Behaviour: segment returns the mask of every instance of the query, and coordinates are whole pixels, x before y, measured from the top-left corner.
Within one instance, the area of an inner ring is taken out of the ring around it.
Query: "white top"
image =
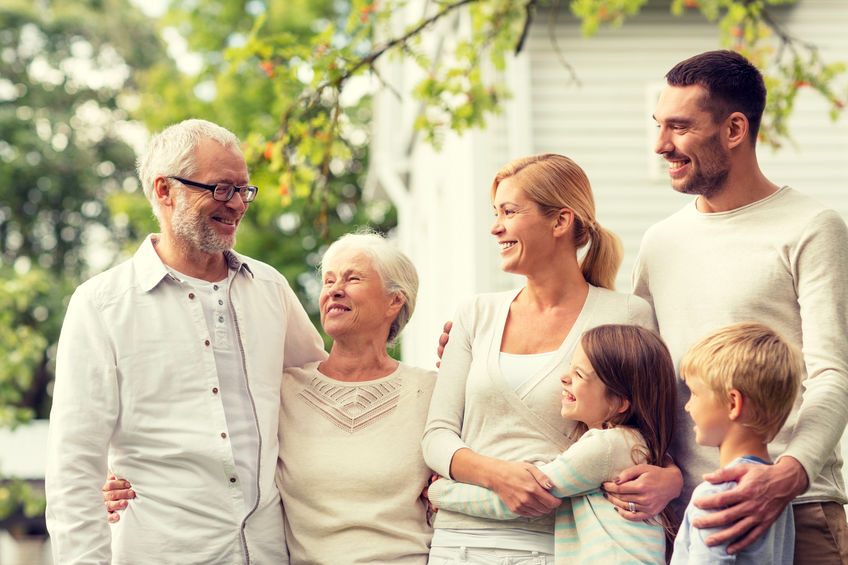
[[[83,283],[71,298],[59,342],[46,471],[47,521],[56,564],[196,563],[286,563],[281,505],[273,479],[278,453],[279,396],[284,368],[325,358],[321,340],[285,279],[269,265],[228,252],[229,268],[235,271],[228,299],[237,330],[255,421],[260,433],[258,477],[240,477],[235,464],[210,335],[196,291],[172,277],[147,238],[132,259]],[[138,496],[111,528],[104,518],[101,488],[107,467],[131,482]],[[241,480],[255,481],[259,499],[246,506]]]
[[[567,500],[557,509],[555,528],[555,564],[568,565],[575,563],[643,563],[665,565],[665,532],[657,519],[651,522],[634,522],[620,516],[612,503],[604,497],[600,487],[603,482],[614,479],[620,472],[636,464],[644,463],[646,446],[643,438],[639,432],[624,426],[605,430],[591,429],[568,449],[549,463],[540,466],[540,470],[549,477],[554,487],[550,493]],[[519,516],[509,510],[494,492],[482,487],[440,479],[431,485],[428,492],[434,506],[477,516],[498,519],[513,519]]]
[[[532,376],[536,374],[556,356],[556,351],[536,354],[513,354],[501,352],[499,359],[499,364],[501,372],[511,388],[515,390]]]
[[[238,477],[257,477],[258,456],[260,440],[246,379],[241,352],[236,343],[236,332],[235,321],[228,307],[230,281],[235,277],[235,271],[228,271],[228,277],[220,281],[212,282],[187,276],[172,269],[168,269],[176,278],[186,282],[196,290],[196,296],[200,300],[209,334],[212,338],[212,344],[227,426]],[[254,503],[257,493],[257,483],[251,480],[240,480],[247,508]]]
[[[426,520],[427,506],[420,496],[432,475],[421,454],[420,441],[435,380],[436,373],[402,364],[390,375],[369,381],[345,382],[329,378],[317,370],[317,362],[300,369],[290,369],[283,381],[280,427],[280,460],[277,478],[285,509],[288,546],[292,565],[378,564],[421,565],[426,564],[432,531]]]
[[[810,488],[795,500],[799,502],[826,501],[847,502],[837,450],[848,416],[848,231],[840,215],[786,186],[764,200],[727,212],[706,214],[698,211],[692,201],[678,212],[650,228],[645,234],[634,272],[634,292],[653,304],[661,335],[667,343],[676,365],[690,345],[713,330],[736,322],[755,321],[770,326],[802,350],[806,369],[801,393],[783,429],[769,447],[770,456],[791,455],[801,463],[811,480]],[[671,453],[684,472],[684,488],[677,505],[678,515],[703,474],[719,468],[718,449],[696,445],[690,417],[682,408],[689,396],[684,383],[680,383],[678,424]]]
[[[561,376],[568,368],[575,348],[583,332],[598,325],[609,323],[631,323],[653,328],[653,316],[648,305],[640,298],[590,286],[586,301],[571,331],[548,364],[515,390],[509,387],[500,370],[498,362],[503,331],[510,305],[520,290],[480,295],[461,306],[453,318],[451,337],[443,356],[423,441],[424,458],[438,474],[448,477],[453,454],[459,449],[467,447],[480,454],[505,460],[545,464],[571,445],[570,435],[576,424],[561,417]],[[516,528],[553,533],[553,514],[534,519],[494,520],[469,516],[446,510],[437,513],[434,527],[465,529],[492,528]]]

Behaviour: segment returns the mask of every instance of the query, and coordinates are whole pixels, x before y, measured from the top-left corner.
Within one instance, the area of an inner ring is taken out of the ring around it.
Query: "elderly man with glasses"
[[[287,563],[281,503],[273,480],[278,451],[277,430],[283,369],[325,359],[321,340],[285,279],[272,267],[232,251],[238,224],[259,190],[249,183],[247,168],[235,134],[204,120],[185,120],[156,135],[139,161],[139,176],[162,233],[149,235],[131,259],[85,282],[73,293],[64,322],[58,348],[46,474],[47,518],[56,563],[246,563]],[[106,468],[131,482],[138,498],[111,529],[105,520],[100,490]]]

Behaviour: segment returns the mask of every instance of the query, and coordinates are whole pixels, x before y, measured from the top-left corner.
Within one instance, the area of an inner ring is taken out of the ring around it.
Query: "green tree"
[[[408,0],[352,0],[346,20],[325,19],[308,40],[293,42],[289,36],[265,33],[266,18],[261,13],[245,45],[228,51],[235,65],[259,64],[268,71],[268,77],[280,91],[300,93],[280,112],[280,125],[270,139],[273,149],[269,171],[276,173],[283,183],[295,185],[295,192],[323,197],[334,176],[327,166],[335,159],[350,160],[342,126],[353,121],[343,103],[344,93],[354,78],[368,73],[380,79],[380,60],[391,55],[409,58],[419,64],[423,76],[413,93],[423,105],[414,125],[436,145],[446,130],[458,131],[484,125],[487,114],[497,111],[508,94],[496,73],[482,73],[488,62],[496,70],[504,70],[507,53],[520,51],[531,23],[540,14],[553,18],[566,7],[581,21],[584,35],[593,35],[600,26],[620,26],[628,18],[637,16],[648,0],[547,0],[459,0],[422,4],[427,13],[398,33],[392,33],[392,18]],[[789,137],[786,122],[799,89],[812,88],[827,100],[833,120],[844,111],[846,92],[836,92],[834,79],[846,71],[844,62],[824,62],[814,45],[788,35],[768,9],[797,0],[668,0],[669,10],[676,15],[696,10],[719,28],[722,45],[743,53],[764,71],[770,94],[761,132],[764,141],[776,147]],[[469,10],[471,32],[455,39],[453,49],[434,60],[421,46],[424,37],[439,21],[460,10]],[[257,148],[267,140],[255,138]]]
[[[133,132],[126,106],[134,94],[133,70],[149,67],[156,58],[164,57],[164,47],[147,19],[126,0],[49,1],[7,0],[0,5],[0,340],[4,345],[0,365],[0,426],[12,426],[35,417],[47,417],[50,405],[49,388],[53,375],[53,353],[69,292],[80,279],[116,259],[120,242],[138,237],[125,216],[111,215],[105,203],[137,190],[134,169],[134,152],[126,138]],[[0,518],[19,511],[28,516],[39,514],[43,504],[25,483],[12,481],[0,483]]]
[[[350,14],[350,4],[330,0],[247,2],[243,0],[173,0],[159,23],[162,30],[177,29],[201,64],[197,74],[180,73],[169,62],[161,62],[142,76],[146,86],[136,115],[154,131],[191,116],[204,117],[232,130],[243,140],[252,182],[261,189],[239,229],[237,249],[277,267],[287,278],[317,325],[317,287],[316,268],[325,244],[363,224],[386,233],[396,225],[396,212],[388,202],[366,202],[362,194],[369,156],[367,126],[370,116],[370,100],[367,96],[345,104],[346,126],[333,132],[337,138],[331,143],[320,124],[331,103],[319,104],[290,125],[306,138],[312,135],[316,151],[332,147],[333,156],[325,162],[324,176],[306,167],[281,175],[283,160],[273,136],[280,126],[280,117],[302,93],[305,85],[300,81],[274,81],[277,70],[262,59],[237,57],[248,41],[281,41],[293,45],[309,45],[318,30],[330,25],[333,29]],[[150,213],[146,211],[135,218],[142,220]],[[337,41],[348,41],[343,35]]]

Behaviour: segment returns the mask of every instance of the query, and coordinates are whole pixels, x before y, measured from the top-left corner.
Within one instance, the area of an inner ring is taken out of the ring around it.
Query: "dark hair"
[[[608,427],[628,426],[641,432],[647,446],[646,460],[648,464],[663,467],[664,458],[671,444],[676,422],[677,406],[677,385],[674,364],[666,345],[656,332],[634,325],[601,325],[587,331],[582,336],[581,345],[596,374],[606,387],[609,395],[628,400],[630,404],[626,411],[614,414],[604,425]],[[659,520],[666,532],[666,558],[670,557],[677,521],[671,510],[667,508],[660,513]]]
[[[702,101],[702,107],[712,115],[714,122],[718,123],[732,113],[738,111],[744,114],[748,121],[752,145],[756,141],[766,100],[766,87],[761,73],[750,61],[740,54],[729,50],[715,50],[696,55],[677,64],[665,75],[669,85],[681,87],[696,85],[703,87],[707,91],[707,95]]]
[[[629,401],[630,405],[625,411],[616,414],[607,421],[608,426],[628,426],[640,431],[648,447],[647,462],[652,465],[662,466],[664,457],[670,445],[675,424],[677,404],[676,399],[677,386],[674,365],[666,345],[655,332],[635,325],[602,325],[589,330],[582,335],[581,345],[595,372],[606,387],[609,394]]]

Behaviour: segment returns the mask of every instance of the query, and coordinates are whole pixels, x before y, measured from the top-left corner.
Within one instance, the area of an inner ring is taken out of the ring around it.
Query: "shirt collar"
[[[133,258],[137,280],[141,289],[145,292],[149,292],[163,280],[171,276],[166,266],[156,252],[153,244],[154,239],[158,238],[158,234],[149,234],[136,252]],[[255,277],[244,257],[234,251],[230,250],[224,252],[225,259],[230,270],[236,271],[236,275],[243,272],[251,278]]]

